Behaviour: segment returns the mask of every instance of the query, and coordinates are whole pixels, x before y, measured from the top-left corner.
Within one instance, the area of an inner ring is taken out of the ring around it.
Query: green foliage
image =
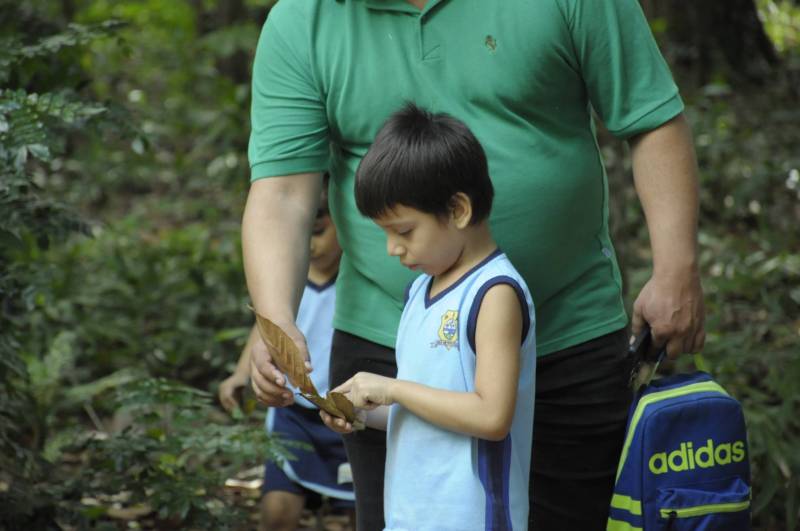
[[[60,89],[38,92],[14,85],[22,79],[27,60],[55,53],[84,41],[75,35],[92,33],[76,25],[68,33],[50,35],[26,46],[18,34],[11,33],[5,37],[0,67],[0,78],[11,85],[0,91],[0,246],[0,360],[0,461],[4,481],[8,483],[8,489],[0,495],[2,521],[39,525],[49,520],[52,498],[37,484],[49,468],[39,453],[44,443],[44,418],[37,414],[35,392],[39,383],[45,388],[52,384],[45,371],[46,363],[29,367],[22,352],[25,337],[21,329],[26,323],[32,295],[31,285],[44,269],[36,259],[43,249],[83,227],[78,216],[46,194],[33,169],[51,161],[55,153],[63,152],[65,135],[78,130],[102,113],[104,108],[96,103],[83,101],[72,93],[66,79]],[[45,360],[58,363],[69,358],[68,339],[62,336]],[[34,260],[20,260],[23,255],[33,256]]]
[[[778,51],[800,57],[800,6],[795,2],[787,0],[757,0],[757,4],[764,23],[765,29],[770,36]]]
[[[98,229],[94,238],[77,240],[46,253],[47,262],[54,265],[35,287],[36,296],[28,318],[29,325],[44,332],[38,336],[43,345],[31,347],[38,350],[55,339],[46,330],[67,329],[76,338],[77,350],[84,353],[82,380],[97,377],[127,367],[140,367],[155,376],[166,376],[201,385],[222,375],[227,362],[226,353],[237,352],[249,321],[237,230],[233,225],[212,230],[204,224],[194,224],[179,228],[143,232],[134,218],[117,222],[113,230]]]
[[[240,161],[230,149],[215,153],[218,144],[245,137],[242,126],[229,121],[224,129],[218,113],[198,110],[204,129],[215,129],[201,148],[187,155],[188,142],[167,142],[173,138],[194,138],[197,129],[183,129],[178,114],[193,106],[190,102],[166,116],[157,109],[138,126],[137,108],[125,109],[136,97],[118,97],[115,76],[132,82],[139,72],[123,68],[126,38],[136,35],[120,22],[92,21],[67,25],[48,3],[2,3],[0,67],[4,89],[0,90],[0,487],[0,529],[41,529],[67,525],[108,528],[110,512],[121,503],[150,503],[156,520],[208,529],[229,528],[241,517],[223,495],[224,478],[243,467],[277,456],[282,450],[277,441],[266,441],[261,420],[242,418],[233,425],[211,405],[211,395],[186,384],[207,387],[222,378],[231,353],[238,352],[248,327],[236,223],[231,217],[231,204],[239,208],[240,198],[214,203],[208,198],[222,196],[226,183],[213,181],[233,172]],[[216,96],[230,95],[229,114],[241,115],[244,98],[225,88],[226,80],[198,64],[196,75],[153,97],[187,101],[183,94],[206,82],[209,107],[218,108]],[[124,53],[104,77],[90,72],[97,51]],[[114,432],[112,419],[133,416],[124,432]],[[109,202],[125,196],[142,198],[141,202]],[[170,130],[159,130],[163,117],[169,118]],[[167,199],[171,193],[184,196],[185,202]],[[184,3],[180,16],[195,15]],[[159,52],[151,45],[150,67]],[[116,399],[109,399],[113,389],[123,389]],[[181,378],[182,385],[158,377]],[[151,70],[153,78],[165,72],[159,68]],[[176,65],[193,63],[187,55]],[[110,221],[92,220],[95,214]],[[237,41],[229,35],[220,41]]]
[[[244,517],[226,501],[223,482],[245,465],[264,458],[283,459],[290,455],[287,446],[267,437],[261,424],[221,424],[210,420],[218,415],[209,393],[161,378],[148,378],[127,384],[118,390],[114,403],[115,409],[136,420],[133,424],[108,438],[89,438],[82,449],[89,460],[81,467],[81,473],[69,480],[63,497],[80,496],[93,502],[76,512],[71,504],[62,504],[63,520],[88,526],[94,521],[105,518],[108,512],[122,497],[126,506],[145,506],[144,513],[150,508],[156,520],[175,523],[195,529],[230,529]]]
[[[707,220],[701,234],[706,285],[709,336],[706,351],[721,381],[744,405],[749,430],[754,483],[754,514],[757,523],[767,528],[796,529],[800,513],[800,458],[796,451],[800,435],[800,422],[796,414],[800,407],[796,390],[800,375],[800,354],[797,349],[800,333],[800,236],[797,229],[800,218],[800,189],[798,182],[800,133],[800,112],[773,105],[781,95],[779,87],[770,87],[744,101],[742,97],[713,98],[695,118],[698,129],[698,155],[702,171],[703,219]]]
[[[118,507],[142,509],[146,526],[219,529],[233,526],[239,516],[222,489],[223,480],[241,468],[281,454],[280,444],[265,439],[259,418],[227,419],[213,406],[210,393],[226,374],[245,339],[249,323],[238,233],[247,182],[249,67],[259,30],[272,0],[221,1],[92,0],[60,3],[0,1],[0,280],[0,525],[12,529],[44,529],[55,525],[112,529]],[[787,1],[758,0],[765,26],[785,60],[781,75],[743,93],[717,74],[714,83],[694,90],[682,83],[701,168],[701,261],[708,312],[706,357],[719,381],[744,404],[749,430],[754,486],[753,500],[755,529],[797,529],[800,477],[798,404],[800,313],[800,116],[790,79],[798,79],[798,7]],[[629,303],[650,274],[647,234],[630,180],[630,161],[620,144],[602,146],[610,177],[614,239],[624,268]],[[673,30],[664,19],[653,19],[654,30],[667,41]]]

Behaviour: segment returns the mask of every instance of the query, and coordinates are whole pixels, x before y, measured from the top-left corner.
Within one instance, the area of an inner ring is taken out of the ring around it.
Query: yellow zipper
[[[684,508],[660,508],[660,516],[665,519],[670,518],[674,512],[676,518],[687,518],[717,513],[735,512],[747,509],[750,505],[750,501],[746,500],[741,502],[704,505]]]

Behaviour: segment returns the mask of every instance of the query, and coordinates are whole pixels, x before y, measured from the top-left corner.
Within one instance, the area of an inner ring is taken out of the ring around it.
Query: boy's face
[[[422,271],[432,276],[441,275],[450,269],[458,260],[464,247],[463,236],[450,218],[445,219],[402,205],[397,205],[392,209],[374,221],[385,231],[387,238],[387,251],[389,255],[398,257],[402,265],[416,271]]]
[[[317,213],[312,230],[312,234],[310,244],[310,259],[311,265],[318,269],[325,270],[332,268],[338,261],[342,252],[337,239],[335,226],[329,214],[326,197],[327,196],[323,195]]]

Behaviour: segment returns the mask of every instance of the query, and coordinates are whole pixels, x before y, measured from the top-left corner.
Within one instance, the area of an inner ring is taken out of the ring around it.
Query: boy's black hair
[[[494,193],[488,170],[487,160],[481,144],[465,124],[449,115],[442,113],[435,114],[408,102],[403,108],[392,114],[379,131],[372,145],[358,167],[355,180],[355,195],[357,207],[362,214],[373,219],[379,217],[397,205],[407,206],[440,217],[446,217],[449,213],[453,196],[460,191],[468,196],[472,204],[471,224],[476,224],[487,218],[490,212]]]

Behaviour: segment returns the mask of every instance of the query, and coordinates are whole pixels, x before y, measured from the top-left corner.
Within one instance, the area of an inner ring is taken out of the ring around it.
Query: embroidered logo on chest
[[[448,310],[441,316],[441,323],[438,332],[438,339],[430,344],[431,349],[439,346],[443,346],[447,349],[454,348],[458,348],[458,329],[459,325],[458,320],[458,310]]]

